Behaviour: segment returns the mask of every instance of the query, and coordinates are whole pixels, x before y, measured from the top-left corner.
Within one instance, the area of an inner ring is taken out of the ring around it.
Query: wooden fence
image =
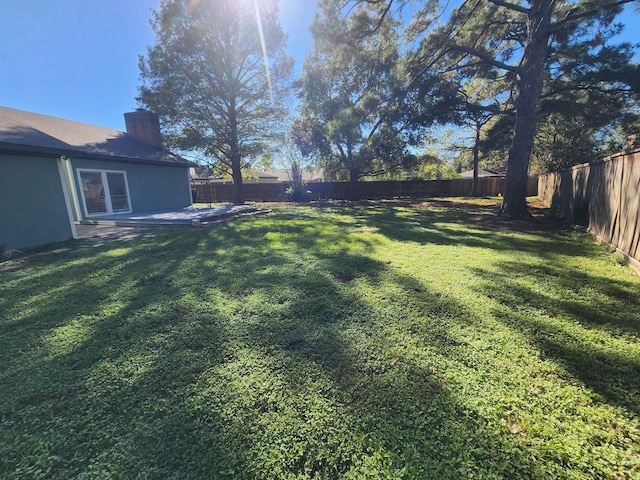
[[[365,199],[369,200],[403,198],[421,198],[459,196],[470,196],[472,192],[473,179],[453,179],[451,180],[417,181],[382,181],[358,182],[354,184],[347,182],[325,182],[309,183],[306,187],[309,200],[346,200]],[[242,185],[246,201],[265,202],[289,201],[290,197],[286,192],[291,184],[287,183],[260,184],[248,183]],[[205,184],[192,186],[196,192],[196,201],[201,202],[223,203],[232,202],[233,196],[233,184]],[[495,196],[501,194],[504,188],[504,177],[480,177],[478,184],[478,191],[480,196]],[[528,195],[537,195],[538,180],[532,176],[529,180],[528,189]]]
[[[595,163],[578,165],[565,172],[544,175],[539,177],[539,198],[555,212],[573,221],[586,223],[590,232],[597,238],[616,248],[639,273],[640,270],[640,150],[624,154],[620,154]]]

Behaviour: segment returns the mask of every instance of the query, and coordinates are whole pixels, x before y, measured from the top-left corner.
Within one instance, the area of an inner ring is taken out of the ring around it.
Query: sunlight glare
[[[195,9],[198,3],[200,3],[200,0],[188,0],[186,3],[185,7],[187,12],[192,13]]]
[[[271,101],[273,101],[273,96],[271,76],[270,68],[268,60],[267,51],[260,11],[258,4],[258,0],[253,0],[257,24],[260,37],[265,68],[267,79],[269,94]]]

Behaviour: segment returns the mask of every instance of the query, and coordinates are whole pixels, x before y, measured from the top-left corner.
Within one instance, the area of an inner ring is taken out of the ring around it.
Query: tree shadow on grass
[[[341,225],[318,230],[315,219],[296,218],[275,228],[267,223],[245,223],[215,231],[165,232],[146,242],[109,244],[96,249],[33,264],[31,268],[46,270],[35,288],[23,283],[10,289],[28,311],[13,310],[15,318],[3,325],[3,339],[20,339],[19,348],[9,351],[5,382],[18,388],[2,401],[3,436],[11,447],[0,467],[2,474],[66,477],[100,475],[127,475],[238,478],[323,474],[334,476],[364,473],[366,468],[414,477],[455,466],[470,476],[474,466],[491,458],[514,458],[500,451],[505,442],[496,432],[478,437],[478,422],[452,399],[437,373],[407,359],[375,358],[385,352],[375,321],[390,322],[378,308],[363,302],[349,285],[364,281],[376,286],[388,272],[388,266],[363,254],[370,246],[361,239],[346,238]],[[460,448],[475,440],[484,445],[472,454]],[[28,304],[24,297],[38,294],[47,300]],[[264,237],[281,234],[275,249]],[[358,336],[372,343],[364,349],[358,348]],[[449,344],[444,329],[435,337]]]
[[[185,251],[183,255],[170,253],[172,242],[168,240],[159,251],[155,244],[150,251],[143,245],[133,248],[129,245],[111,244],[107,247],[48,258],[41,257],[32,259],[30,266],[40,279],[36,288],[29,284],[16,288],[9,285],[8,294],[15,301],[0,324],[0,334],[6,342],[2,351],[2,365],[16,378],[25,378],[12,389],[6,389],[1,396],[5,414],[16,408],[38,407],[41,403],[58,398],[66,399],[77,391],[86,392],[83,375],[101,362],[117,358],[138,342],[142,331],[152,331],[163,324],[162,317],[167,309],[165,299],[171,295],[170,275],[189,253]],[[43,276],[40,270],[48,273]]]
[[[495,216],[492,209],[482,209],[470,210],[466,208],[449,209],[411,208],[389,206],[375,207],[367,208],[352,207],[347,209],[351,216],[358,220],[359,224],[392,240],[423,245],[431,244],[436,245],[461,246],[499,250],[507,249],[531,253],[539,256],[580,255],[571,238],[564,229],[566,225],[554,221],[524,222],[510,222]],[[349,226],[352,229],[357,228],[357,224]]]
[[[567,266],[548,265],[536,266],[517,263],[501,263],[496,270],[475,269],[475,273],[485,280],[484,292],[497,303],[495,316],[515,330],[523,333],[531,344],[540,351],[543,357],[555,361],[608,403],[625,408],[633,415],[640,415],[640,361],[633,351],[640,335],[640,307],[637,299],[640,295],[637,283],[588,275]],[[534,287],[539,281],[548,285],[543,291]]]
[[[224,443],[233,447],[226,456],[232,458],[239,451],[245,458],[235,458],[233,464],[247,472],[259,475],[254,459],[259,459],[262,466],[276,452],[281,462],[273,462],[274,478],[295,472],[299,475],[362,476],[369,468],[391,476],[460,478],[503,471],[534,471],[529,458],[514,447],[499,426],[456,399],[437,367],[421,364],[400,351],[394,353],[393,338],[386,336],[400,329],[403,336],[417,335],[416,340],[448,358],[460,353],[451,351],[462,344],[447,332],[446,323],[437,324],[426,317],[412,324],[410,332],[403,331],[405,320],[385,311],[384,306],[364,300],[351,285],[365,282],[375,287],[387,282],[392,274],[386,264],[362,255],[344,253],[320,258],[319,267],[288,279],[298,298],[273,316],[259,311],[252,317],[251,308],[244,310],[245,319],[236,334],[257,357],[247,360],[262,377],[261,387],[266,392],[258,399],[254,398],[243,408],[253,413],[225,418],[230,424],[223,428],[231,432]],[[413,300],[438,315],[464,315],[464,309],[450,301],[438,300],[420,283],[408,277],[394,277],[395,288],[409,294]],[[244,386],[208,378],[206,392],[207,403],[233,403],[253,396]],[[251,440],[253,434],[262,439],[272,434],[271,429],[278,431],[272,448]],[[219,417],[210,416],[207,424],[221,429]],[[285,286],[288,280],[275,278],[276,283]],[[267,426],[262,423],[264,418],[274,419]],[[285,442],[284,450],[278,448],[278,442]],[[314,424],[322,425],[321,429],[309,428]]]
[[[136,476],[154,478],[210,478],[359,477],[376,474],[393,478],[537,476],[536,464],[486,404],[482,411],[461,392],[467,384],[446,376],[448,364],[463,373],[491,365],[477,365],[476,353],[456,331],[456,326],[480,321],[464,305],[431,291],[417,279],[403,276],[368,254],[376,240],[357,234],[360,220],[349,215],[326,219],[314,213],[245,220],[216,230],[160,231],[153,240],[125,244],[115,243],[69,256],[78,262],[54,261],[51,274],[39,284],[49,302],[16,305],[2,333],[3,346],[17,344],[8,355],[12,362],[1,378],[12,392],[0,401],[0,432],[7,443],[0,450],[0,474],[18,477]],[[21,299],[38,291],[23,281],[4,291]],[[40,259],[31,266],[35,275],[52,264]],[[375,226],[395,231],[392,223]]]

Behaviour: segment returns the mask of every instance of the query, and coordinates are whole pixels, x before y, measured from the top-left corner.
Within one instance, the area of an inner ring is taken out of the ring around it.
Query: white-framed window
[[[126,172],[122,171],[83,169],[77,170],[85,213],[87,217],[117,213],[127,213],[131,212],[131,207]]]

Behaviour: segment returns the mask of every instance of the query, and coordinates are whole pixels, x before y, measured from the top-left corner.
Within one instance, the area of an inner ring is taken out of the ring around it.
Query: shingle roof
[[[0,106],[0,152],[23,153],[34,153],[59,156],[63,155],[72,157],[80,154],[84,157],[146,163],[159,163],[180,166],[191,166],[191,163],[179,156],[132,138],[126,132],[9,108]]]
[[[324,176],[324,172],[320,169],[309,167],[304,167],[301,172],[303,181],[308,182],[322,181]],[[263,173],[269,176],[273,176],[277,177],[280,182],[291,182],[291,170],[287,169],[266,169]]]
[[[500,177],[505,175],[497,173],[494,172],[481,169],[478,169],[478,177]],[[462,178],[473,178],[473,170],[467,170],[469,171],[462,172],[461,175]]]

